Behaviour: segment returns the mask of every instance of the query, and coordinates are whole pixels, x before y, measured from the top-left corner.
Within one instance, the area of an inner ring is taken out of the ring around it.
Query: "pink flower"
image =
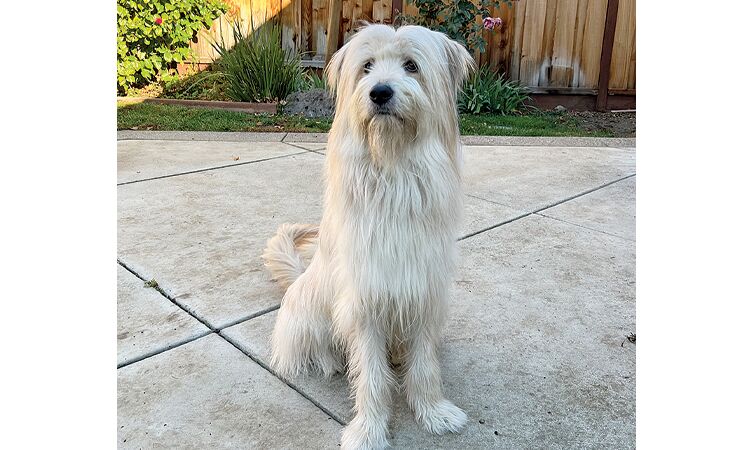
[[[160,17],[156,17],[154,22],[155,22],[156,25],[161,25],[162,23],[162,18]]]
[[[502,24],[503,22],[501,18],[497,18],[487,17],[483,19],[483,25],[485,29],[491,30],[497,27],[498,29]]]

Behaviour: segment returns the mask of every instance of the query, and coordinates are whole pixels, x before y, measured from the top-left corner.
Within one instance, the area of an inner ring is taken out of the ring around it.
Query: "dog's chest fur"
[[[347,159],[329,171],[329,188],[328,217],[323,220],[337,222],[336,252],[341,259],[341,269],[348,273],[363,296],[406,299],[431,297],[435,290],[443,289],[450,276],[454,262],[455,244],[461,209],[460,182],[458,170],[448,152],[435,144],[405,150],[399,159],[382,165],[375,164],[368,154],[357,153],[330,155],[335,159]]]

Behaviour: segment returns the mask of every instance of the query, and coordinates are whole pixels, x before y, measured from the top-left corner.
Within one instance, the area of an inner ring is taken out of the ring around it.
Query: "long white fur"
[[[334,55],[327,69],[329,85],[336,89],[336,113],[328,141],[326,161],[324,212],[319,229],[315,225],[282,224],[262,257],[274,278],[287,287],[273,332],[271,365],[281,376],[290,377],[313,370],[327,376],[347,368],[355,401],[354,418],[344,429],[340,443],[343,449],[377,449],[387,447],[391,392],[401,377],[407,400],[417,420],[433,433],[457,432],[467,420],[466,414],[443,396],[438,351],[447,298],[456,258],[456,242],[462,210],[461,156],[455,95],[474,63],[465,48],[443,35],[414,25],[396,29],[383,25],[369,25],[362,29]],[[388,115],[378,114],[368,94],[377,83],[387,83],[394,91]],[[408,73],[403,67],[408,59],[417,64],[418,73]],[[363,68],[368,60],[373,65],[368,74]],[[392,362],[398,363],[399,373],[395,373]],[[313,254],[307,269],[304,260]]]

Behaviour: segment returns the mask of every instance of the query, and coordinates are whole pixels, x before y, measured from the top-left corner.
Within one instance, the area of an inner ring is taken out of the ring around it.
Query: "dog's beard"
[[[409,143],[415,140],[417,127],[415,122],[408,120],[394,112],[376,111],[370,116],[365,125],[365,132],[369,149],[374,162],[382,166],[396,161],[403,153],[406,149]]]

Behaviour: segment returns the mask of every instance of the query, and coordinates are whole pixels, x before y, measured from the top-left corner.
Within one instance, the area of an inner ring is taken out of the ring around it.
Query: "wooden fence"
[[[511,6],[503,5],[493,11],[493,17],[502,17],[504,24],[499,30],[484,30],[484,37],[488,44],[486,52],[474,54],[478,64],[487,64],[529,87],[536,93],[597,97],[597,107],[601,109],[609,103],[634,105],[635,85],[635,0],[516,0]],[[257,27],[271,20],[282,25],[282,44],[285,48],[303,52],[305,66],[323,67],[332,49],[339,47],[350,36],[360,20],[390,24],[402,8],[405,15],[417,15],[416,8],[405,0],[342,0],[340,16],[335,0],[228,0],[230,12],[215,21],[214,26],[193,45],[200,63],[212,62],[215,55],[210,43],[212,39],[229,39],[232,18],[236,17]],[[611,102],[612,97],[629,96],[633,102]],[[327,36],[330,24],[339,36]],[[337,16],[330,17],[331,7]]]

